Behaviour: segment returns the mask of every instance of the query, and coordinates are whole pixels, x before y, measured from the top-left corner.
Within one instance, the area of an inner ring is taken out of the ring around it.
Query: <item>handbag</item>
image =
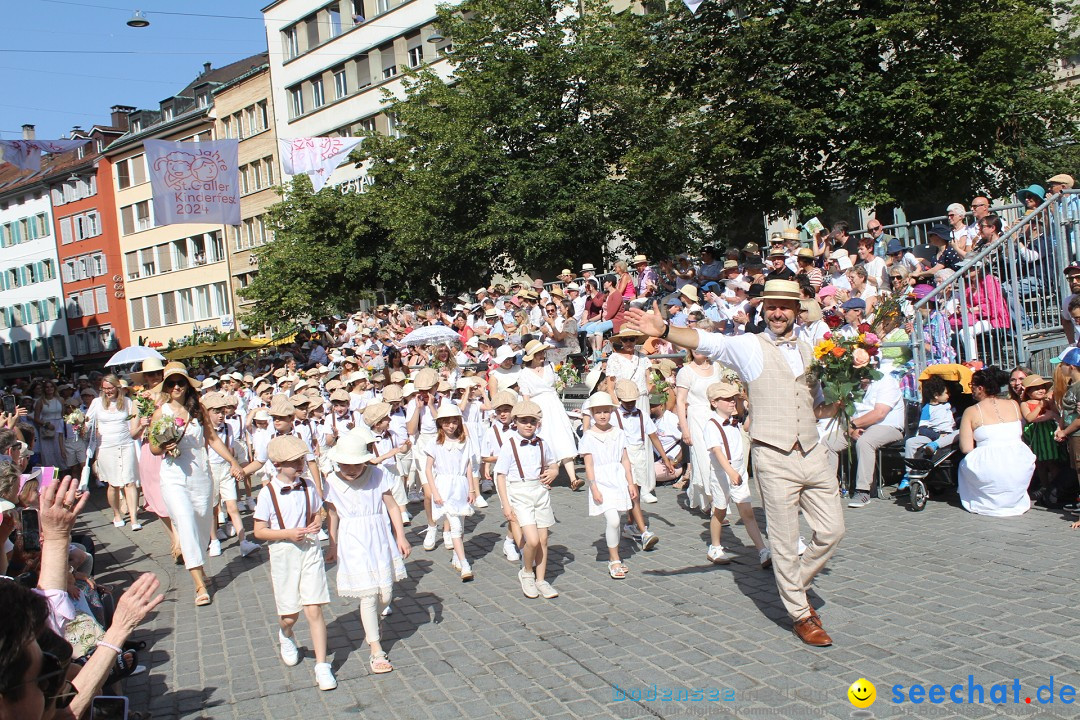
[[[91,472],[91,468],[97,449],[98,440],[96,432],[96,418],[92,418],[89,424],[87,434],[87,445],[86,458],[81,473],[78,489],[79,493],[88,491]]]
[[[56,436],[56,430],[52,423],[45,421],[40,427],[40,432],[42,440],[53,440]]]

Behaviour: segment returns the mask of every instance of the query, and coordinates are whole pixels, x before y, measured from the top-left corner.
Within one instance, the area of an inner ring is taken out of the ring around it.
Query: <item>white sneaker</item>
[[[483,480],[480,484],[480,493],[489,493],[494,491],[494,483],[490,480]]]
[[[759,550],[759,562],[762,569],[770,569],[772,566],[771,551],[767,548],[763,548]]]
[[[471,564],[466,561],[466,562],[460,565],[460,576],[462,581],[465,582],[471,581],[474,577],[473,570],[472,572]]]
[[[215,536],[218,541],[223,541],[227,539],[227,535],[225,530],[223,527],[219,527],[216,531]]]
[[[221,546],[219,540],[215,538],[211,542],[209,546],[209,550],[208,555],[211,557],[216,557],[221,556],[222,552]]]
[[[329,536],[325,530],[321,529],[318,533],[317,537],[319,541],[324,541],[329,539]]]
[[[488,508],[489,504],[482,495],[478,495],[473,503],[472,503],[474,507],[479,508]]]
[[[286,637],[279,628],[279,651],[283,661],[288,666],[294,666],[300,662],[299,651],[294,638]]]
[[[223,526],[228,537],[234,537],[237,535],[237,531],[230,520]]]
[[[503,543],[503,553],[507,560],[511,562],[518,562],[520,559],[520,554],[513,540],[509,537],[505,537]]]
[[[381,613],[381,617],[386,617],[392,614],[393,610],[391,605],[387,605],[387,606]]]
[[[338,685],[332,671],[330,663],[317,663],[315,666],[315,675],[318,686],[320,690],[327,691],[335,689]]]
[[[708,547],[707,557],[713,564],[727,564],[731,563],[735,556],[729,553],[720,545],[712,545]]]
[[[652,492],[645,491],[640,493],[640,498],[641,502],[648,503],[655,503],[658,501],[656,496]]]
[[[659,537],[655,533],[648,529],[646,529],[641,536],[642,549],[646,551],[652,550],[659,541]]]
[[[623,538],[631,540],[638,540],[640,536],[637,532],[637,530],[635,526],[629,524],[625,524],[622,529],[621,534]]]
[[[245,557],[263,547],[259,544],[245,539],[240,542],[240,547],[241,555]]]
[[[443,531],[443,546],[445,550],[453,551],[453,541],[451,536],[449,532]]]
[[[117,528],[124,527],[127,521],[123,519],[113,520],[113,526]]]
[[[138,531],[142,529],[142,525],[140,522],[136,521],[137,522],[132,523],[131,530],[134,531]]]
[[[450,563],[452,567],[458,570],[461,570],[461,565],[456,554],[452,554]]]
[[[807,549],[807,545],[805,544],[804,537],[800,536],[798,539],[798,555],[801,556],[804,554]]]
[[[402,507],[401,512],[401,517],[403,525],[407,526],[410,525],[412,517],[410,513]]]
[[[425,532],[423,544],[424,550],[431,551],[435,549],[438,538],[438,528],[435,526],[429,526]]]
[[[224,511],[219,511],[217,519],[219,526],[224,524],[228,521],[228,517]]]

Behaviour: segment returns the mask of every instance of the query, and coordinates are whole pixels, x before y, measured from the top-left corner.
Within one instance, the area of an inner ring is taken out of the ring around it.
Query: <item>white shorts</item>
[[[209,467],[214,489],[214,504],[237,500],[237,486],[235,478],[231,474],[232,469],[230,465],[225,463],[217,464],[210,462]]]
[[[542,529],[552,527],[555,523],[555,518],[551,502],[549,489],[537,480],[527,480],[516,482],[507,482],[506,485],[510,503],[520,527],[532,525]]]
[[[626,448],[631,467],[631,473],[635,484],[640,488],[650,490],[655,487],[655,478],[650,447],[645,445],[631,446]]]
[[[87,447],[86,441],[82,440],[69,440],[65,440],[65,449],[67,461],[69,467],[84,463],[86,459]]]
[[[304,606],[329,604],[330,600],[328,584],[321,546],[316,542],[306,542],[300,545],[289,541],[274,541],[269,544],[272,583],[276,608],[279,615],[291,615],[300,612]]]
[[[707,483],[706,492],[712,499],[712,510],[727,510],[729,503],[751,503],[751,496],[747,476],[742,476],[742,483],[736,486],[731,485],[727,474],[714,459],[712,465],[712,473]]]

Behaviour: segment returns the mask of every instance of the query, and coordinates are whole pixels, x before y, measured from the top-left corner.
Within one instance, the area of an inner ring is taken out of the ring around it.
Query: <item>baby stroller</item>
[[[956,440],[931,452],[921,451],[914,457],[904,459],[909,485],[909,506],[914,512],[923,510],[930,495],[930,487],[937,493],[946,489],[953,490],[958,486],[958,470],[961,453]],[[949,391],[949,397],[957,428],[964,411],[973,404],[970,384],[972,372],[967,366],[956,364],[942,364],[927,367],[919,377],[920,383],[932,375],[936,375],[944,380]]]

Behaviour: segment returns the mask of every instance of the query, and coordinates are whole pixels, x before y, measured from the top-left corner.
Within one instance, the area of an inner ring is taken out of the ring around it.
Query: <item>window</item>
[[[296,57],[300,54],[298,30],[296,25],[285,30],[284,35],[285,54],[287,59],[291,59]]]
[[[160,295],[153,295],[145,297],[146,305],[146,319],[148,327],[156,327],[161,325],[160,300]]]
[[[245,109],[244,113],[244,117],[248,135],[254,135],[262,129],[265,129],[257,126],[256,117],[256,107],[253,105]]]
[[[135,204],[135,219],[138,230],[144,230],[152,228],[154,225],[151,216],[151,208],[149,199]]]
[[[353,59],[355,70],[355,76],[358,89],[369,86],[372,82],[369,55],[360,55]]]
[[[254,161],[250,166],[252,190],[258,190],[262,188],[262,161]]]
[[[122,160],[116,163],[116,168],[117,184],[119,189],[125,189],[131,186],[131,181],[129,161],[127,160]]]
[[[69,283],[74,282],[75,264],[74,260],[66,260],[63,265],[63,282]]]
[[[423,62],[423,49],[421,45],[408,50],[408,56],[409,66],[412,68],[418,68]]]
[[[219,262],[225,259],[225,251],[223,239],[219,232],[214,232],[209,234],[209,262]]]
[[[194,297],[196,318],[201,319],[205,319],[211,317],[211,298],[208,285],[204,285],[194,288]]]
[[[292,117],[298,117],[304,113],[303,94],[301,88],[294,88],[289,90],[290,102],[290,111]]]
[[[174,293],[162,293],[163,318],[166,325],[171,325],[177,323],[176,308],[176,298]]]
[[[61,335],[55,335],[48,338],[55,358],[63,358],[67,356],[67,351],[65,338]]]
[[[194,320],[192,297],[192,290],[190,288],[180,290],[176,292],[176,307],[180,323]]]
[[[246,194],[250,192],[248,172],[248,165],[243,165],[238,168],[238,174],[240,185],[240,190],[242,194]]]
[[[341,24],[340,5],[334,5],[326,9],[327,10],[330,32],[330,38],[336,37],[341,34],[342,29]]]
[[[347,75],[345,69],[342,68],[334,72],[335,99],[340,99],[346,97],[348,93]]]
[[[214,308],[214,316],[218,317],[229,313],[228,289],[226,283],[225,282],[215,283],[211,286],[213,292]]]
[[[141,276],[144,277],[155,275],[156,271],[155,253],[153,248],[146,248],[141,250],[140,249],[141,269]]]
[[[204,265],[207,263],[206,254],[206,245],[204,235],[197,235],[192,237],[188,238],[193,259],[195,265]]]
[[[264,100],[256,104],[259,126],[259,130],[265,130],[269,128],[268,111],[268,102]]]
[[[244,228],[245,244],[246,248],[254,247],[256,238],[255,231],[255,219],[247,219],[243,221]]]
[[[376,5],[377,9],[377,13],[383,13],[387,12],[390,8],[390,0],[378,0]]]
[[[204,91],[197,94],[197,108],[204,108],[208,107],[209,103],[209,95],[208,91]],[[196,141],[198,141],[198,137],[196,137]]]
[[[132,119],[130,123],[130,128],[132,133],[138,133],[142,131],[143,127],[143,123],[141,119]]]
[[[125,252],[125,268],[129,279],[136,279],[140,278],[139,271],[138,253],[135,251]]]
[[[83,315],[80,303],[80,297],[79,293],[73,293],[67,297],[67,314],[69,318],[77,318]]]
[[[164,108],[163,113],[163,120],[167,122],[172,120],[174,117],[174,111],[172,106]]]
[[[312,101],[313,109],[318,108],[325,104],[325,98],[322,78],[312,81]]]
[[[223,135],[226,139],[233,138],[233,129],[232,116],[222,118]]]
[[[130,300],[130,309],[129,313],[131,320],[133,330],[141,330],[146,328],[143,297]]]
[[[396,65],[390,64],[392,65],[385,66],[383,70],[383,79],[388,79],[393,77],[397,75],[397,69]]]
[[[108,312],[108,287],[99,287],[94,290],[95,295],[96,309],[97,313],[104,313]]]
[[[242,113],[238,112],[232,115],[231,117],[234,128],[236,138],[241,140],[245,138],[242,119]]]
[[[86,220],[87,233],[87,237],[93,237],[101,234],[101,227],[99,213],[95,211],[89,213],[85,216]]]
[[[392,113],[387,113],[386,116],[388,131],[388,135],[399,139],[402,135],[396,115]]]
[[[107,262],[104,254],[100,253],[96,253],[91,258],[92,269],[95,277],[101,276],[107,274]]]
[[[180,270],[187,268],[190,264],[190,257],[186,238],[178,240],[172,242],[172,264],[175,269]]]
[[[62,244],[69,244],[74,241],[73,234],[73,218],[68,217],[66,218],[62,218],[59,223],[60,227]]]
[[[267,156],[263,161],[266,172],[266,186],[270,187],[274,185],[274,176],[273,163],[274,161],[272,156]]]

